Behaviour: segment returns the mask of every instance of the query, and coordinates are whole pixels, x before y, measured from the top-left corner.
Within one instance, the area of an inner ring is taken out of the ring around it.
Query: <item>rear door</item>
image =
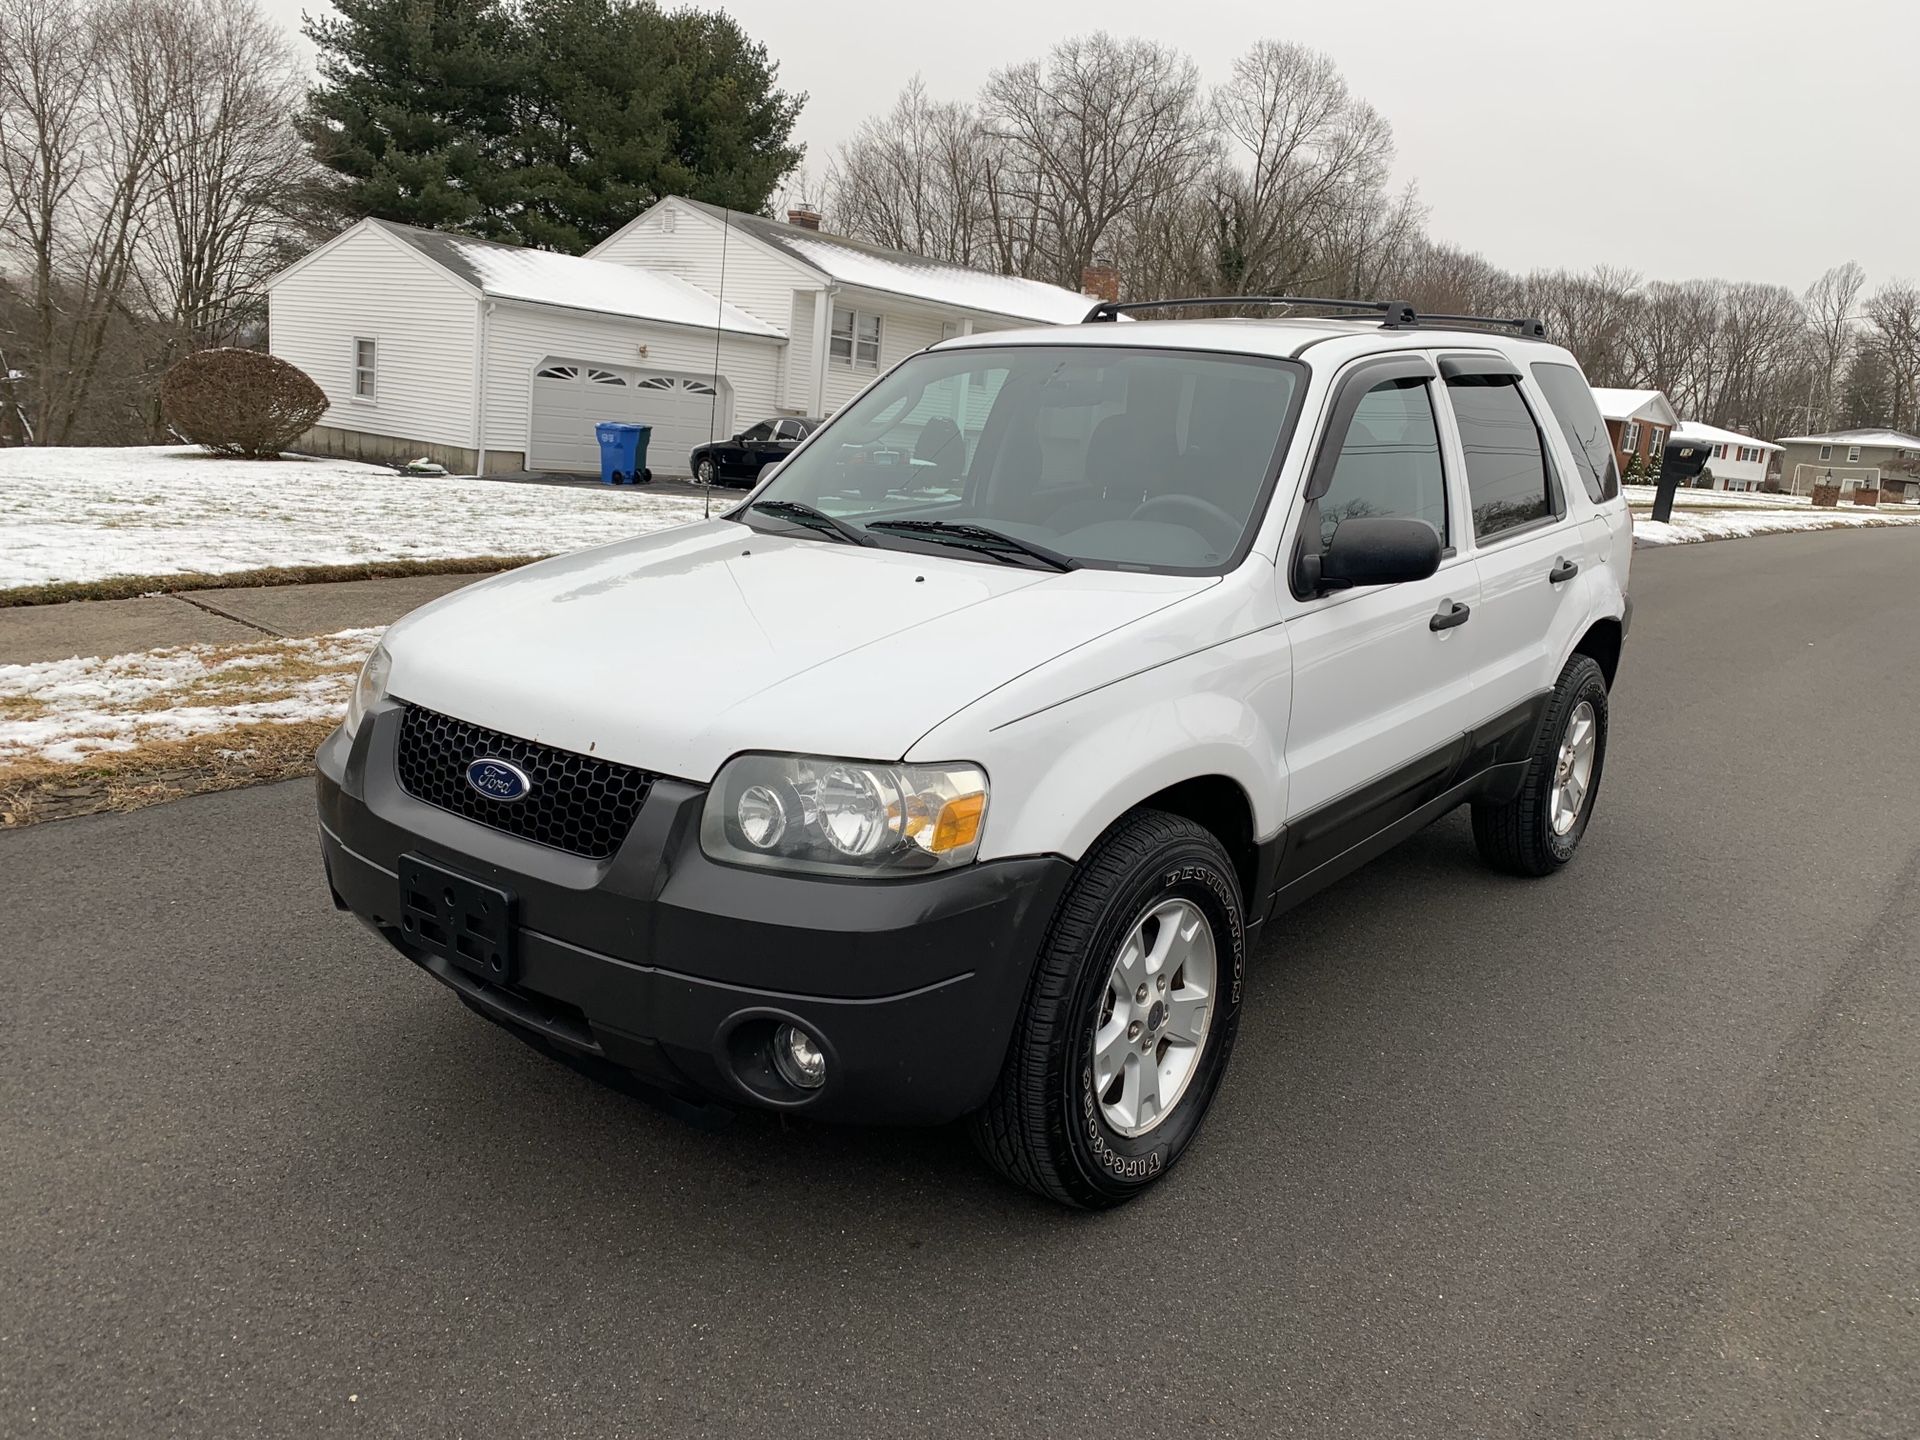
[[[1436,798],[1452,781],[1476,715],[1475,676],[1481,664],[1480,587],[1476,569],[1460,543],[1466,527],[1460,486],[1446,465],[1437,422],[1437,371],[1424,355],[1404,353],[1359,362],[1341,379],[1310,475],[1306,505],[1282,576],[1295,575],[1299,548],[1323,545],[1347,517],[1402,516],[1420,519],[1436,528],[1444,548],[1439,570],[1426,580],[1295,597],[1305,609],[1287,624],[1294,666],[1293,704],[1287,734],[1289,834],[1287,880],[1301,879]]]
[[[1495,352],[1442,354],[1439,362],[1465,473],[1474,559],[1481,590],[1478,720],[1499,736],[1502,760],[1521,758],[1537,717],[1588,612],[1591,580],[1602,559],[1574,513],[1563,460],[1548,437],[1557,422],[1511,360]]]

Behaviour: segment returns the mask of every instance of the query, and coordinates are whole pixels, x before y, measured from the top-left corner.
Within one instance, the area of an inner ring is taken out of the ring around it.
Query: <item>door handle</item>
[[[1559,556],[1554,567],[1549,573],[1548,578],[1551,584],[1558,584],[1573,578],[1580,568],[1578,562]]]
[[[1469,606],[1448,600],[1443,602],[1441,609],[1430,618],[1429,624],[1430,630],[1437,632],[1463,625],[1470,617],[1471,611]]]

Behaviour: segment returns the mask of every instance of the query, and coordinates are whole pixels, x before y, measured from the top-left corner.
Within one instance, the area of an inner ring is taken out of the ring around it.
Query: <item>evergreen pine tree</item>
[[[339,18],[311,21],[307,31],[321,51],[321,75],[301,124],[317,158],[340,176],[342,209],[575,253],[586,250],[665,193],[677,193],[759,212],[802,153],[788,142],[803,99],[776,89],[776,65],[727,16],[690,10],[664,13],[649,0],[532,0],[510,10],[499,0],[343,0]]]

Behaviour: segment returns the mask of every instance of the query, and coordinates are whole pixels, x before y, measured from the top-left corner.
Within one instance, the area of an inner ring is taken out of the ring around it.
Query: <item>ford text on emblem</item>
[[[467,768],[466,777],[469,787],[486,798],[497,801],[518,801],[530,792],[531,782],[525,772],[511,763],[491,757],[476,758]]]

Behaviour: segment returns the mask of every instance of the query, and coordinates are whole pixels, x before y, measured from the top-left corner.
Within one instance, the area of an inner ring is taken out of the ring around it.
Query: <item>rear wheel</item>
[[[1139,810],[1118,823],[1090,850],[1050,926],[1001,1077],[987,1105],[972,1119],[975,1139],[986,1158],[1009,1179],[1063,1204],[1103,1209],[1126,1202],[1165,1174],[1193,1142],[1223,1073],[1235,1039],[1244,971],[1244,919],[1236,872],[1216,837],[1190,820],[1160,812]]]
[[[1608,728],[1608,696],[1604,673],[1591,657],[1575,654],[1563,670],[1540,727],[1520,792],[1512,801],[1497,805],[1478,802],[1472,807],[1473,833],[1482,858],[1495,869],[1536,878],[1553,872],[1571,860],[1589,823],[1604,767]]]

